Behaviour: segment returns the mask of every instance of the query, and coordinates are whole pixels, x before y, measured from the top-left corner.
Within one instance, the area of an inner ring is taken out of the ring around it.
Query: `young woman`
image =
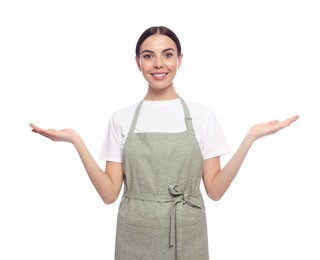
[[[255,125],[248,132],[240,146],[228,163],[221,170],[220,163],[220,156],[229,150],[219,123],[212,110],[204,106],[184,99],[175,92],[173,81],[182,61],[181,45],[178,38],[170,29],[161,26],[148,28],[140,37],[136,46],[136,62],[138,67],[148,84],[147,94],[141,102],[115,112],[110,120],[100,157],[107,162],[103,172],[92,157],[78,133],[71,129],[55,130],[51,129],[47,130],[30,123],[32,131],[55,141],[65,141],[74,145],[93,184],[105,203],[110,204],[116,200],[124,183],[124,191],[118,213],[115,260],[172,260],[176,259],[191,260],[209,260],[205,208],[199,186],[202,178],[207,195],[214,200],[220,200],[237,174],[250,148],[257,139],[274,133],[288,126],[299,117],[295,116],[281,122],[275,121]]]

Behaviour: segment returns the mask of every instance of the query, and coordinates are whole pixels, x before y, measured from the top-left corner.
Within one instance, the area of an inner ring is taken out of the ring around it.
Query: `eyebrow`
[[[162,51],[162,52],[171,51],[176,51],[172,48],[167,48]],[[141,54],[146,52],[151,53],[155,53],[153,51],[149,50],[143,50],[141,53]]]

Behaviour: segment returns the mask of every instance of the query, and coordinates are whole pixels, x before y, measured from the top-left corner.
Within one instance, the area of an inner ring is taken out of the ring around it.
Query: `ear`
[[[138,69],[141,71],[141,67],[140,58],[136,56],[135,58]]]
[[[178,68],[180,68],[182,62],[183,54],[181,53],[178,58]]]

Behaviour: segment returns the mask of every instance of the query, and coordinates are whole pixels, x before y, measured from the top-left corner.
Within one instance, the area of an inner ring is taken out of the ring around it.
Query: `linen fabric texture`
[[[136,133],[135,130],[139,120],[139,113],[145,102],[140,102],[136,109],[123,149],[124,191],[119,207],[117,226],[115,256],[116,260],[209,260],[205,205],[199,188],[203,170],[203,156],[193,128],[192,119],[186,103],[183,99],[179,98],[180,105],[183,109],[186,130],[182,132],[168,133],[150,132]]]

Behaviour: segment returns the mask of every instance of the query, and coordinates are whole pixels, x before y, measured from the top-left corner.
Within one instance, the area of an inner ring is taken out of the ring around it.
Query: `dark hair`
[[[145,40],[149,37],[156,34],[164,35],[172,39],[175,43],[177,48],[178,54],[179,57],[181,53],[181,45],[179,40],[175,33],[168,28],[164,26],[153,26],[144,31],[141,35],[137,42],[135,53],[136,51],[136,56],[139,57],[140,55],[140,47]]]

